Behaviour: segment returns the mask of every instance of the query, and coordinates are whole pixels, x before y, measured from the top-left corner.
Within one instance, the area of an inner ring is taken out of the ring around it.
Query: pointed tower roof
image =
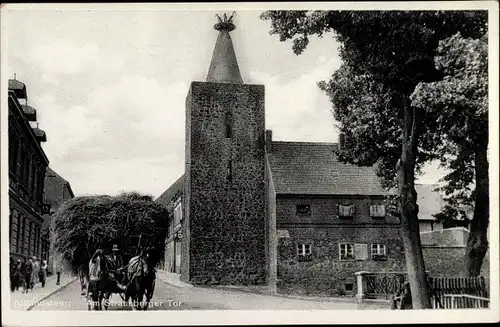
[[[225,13],[222,20],[217,14],[219,22],[213,27],[220,32],[219,33],[216,43],[211,62],[207,78],[207,82],[222,83],[243,84],[243,82],[238,65],[231,38],[229,32],[235,29],[235,26],[232,22],[234,14],[228,19]]]

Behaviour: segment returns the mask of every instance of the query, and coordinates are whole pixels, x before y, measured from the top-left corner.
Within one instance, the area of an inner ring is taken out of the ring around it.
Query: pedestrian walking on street
[[[43,287],[45,287],[46,278],[47,274],[47,264],[46,260],[43,260],[40,268],[39,275],[39,279],[42,286]]]
[[[56,274],[57,274],[57,278],[56,285],[60,285],[60,280],[61,272],[58,270]]]
[[[13,257],[11,257],[10,260],[10,284],[11,292],[14,292],[15,288],[15,275],[16,263]]]
[[[34,267],[33,262],[31,258],[29,258],[25,265],[24,270],[24,279],[25,293],[26,293],[31,289],[32,291],[32,278]]]
[[[31,288],[33,289],[36,284],[39,274],[39,269],[40,267],[38,259],[34,256],[33,257],[33,272],[31,276]]]

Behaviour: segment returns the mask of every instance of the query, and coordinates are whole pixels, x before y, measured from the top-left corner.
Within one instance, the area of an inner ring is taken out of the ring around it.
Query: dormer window
[[[339,204],[338,207],[338,216],[341,218],[353,218],[355,213],[355,206],[353,205],[345,205]]]
[[[382,218],[386,216],[386,214],[385,205],[370,205],[370,216],[373,218]]]

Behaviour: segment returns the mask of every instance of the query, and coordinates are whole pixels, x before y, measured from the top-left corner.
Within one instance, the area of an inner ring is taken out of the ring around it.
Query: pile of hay
[[[53,216],[51,227],[54,238],[54,249],[69,263],[75,272],[82,268],[87,271],[90,258],[98,248],[109,251],[114,243],[119,245],[125,262],[138,253],[139,249],[149,246],[154,246],[154,263],[157,264],[164,255],[164,246],[168,225],[168,218],[172,210],[152,201],[152,197],[136,193],[124,193],[117,196],[87,196],[77,197],[65,202]]]

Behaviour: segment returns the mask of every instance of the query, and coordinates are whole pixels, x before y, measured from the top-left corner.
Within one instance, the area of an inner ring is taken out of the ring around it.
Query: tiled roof
[[[176,180],[168,189],[154,201],[164,205],[168,205],[174,198],[177,194],[182,194],[184,189],[184,184],[185,176],[184,174]]]
[[[334,194],[345,195],[387,195],[390,193],[383,189],[379,178],[373,168],[340,163],[334,151],[339,146],[335,143],[286,142],[272,141],[272,150],[269,156],[271,169],[276,193],[291,194],[330,195]]]
[[[70,183],[58,174],[53,170],[47,166],[44,183],[44,200],[46,203],[51,205],[51,211],[56,211],[65,201],[70,199],[74,197],[73,191],[72,191]],[[43,228],[47,228],[50,222],[50,218],[49,214],[44,216]]]
[[[48,204],[55,205],[59,205],[70,198],[74,197],[71,187],[68,181],[62,177],[53,170],[47,166],[45,178],[45,188],[46,200]]]

